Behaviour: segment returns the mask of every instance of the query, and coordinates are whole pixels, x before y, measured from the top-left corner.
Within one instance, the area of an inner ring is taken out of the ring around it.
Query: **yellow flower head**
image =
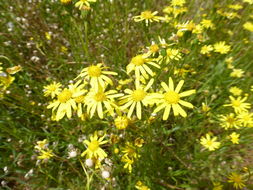
[[[149,186],[144,185],[141,181],[138,181],[135,186],[136,189],[139,190],[149,190],[151,189],[147,187]]]
[[[54,82],[51,84],[43,87],[44,89],[44,96],[51,96],[51,98],[53,98],[58,95],[61,91],[62,89],[59,87],[63,86],[59,83]]]
[[[75,110],[77,109],[75,98],[76,98],[82,95],[87,91],[83,89],[84,85],[79,85],[80,83],[80,81],[71,86],[70,84],[69,88],[66,88],[57,95],[57,100],[55,100],[46,107],[49,109],[53,108],[52,109],[53,113],[57,108],[55,119],[57,121],[58,121],[64,117],[66,114],[68,118],[72,118],[72,109]]]
[[[239,140],[240,134],[238,134],[234,132],[228,136],[230,137],[232,143],[235,144],[239,144]]]
[[[139,84],[138,82],[136,83],[135,84],[135,88],[134,90],[126,89],[123,91],[128,95],[123,96],[119,102],[122,106],[121,105],[121,110],[123,111],[129,108],[127,116],[129,118],[131,118],[132,115],[135,108],[136,108],[136,114],[139,119],[141,119],[142,115],[142,105],[147,105],[147,101],[149,96],[147,92],[153,83],[155,79],[151,79],[148,84],[144,87]]]
[[[192,104],[181,99],[182,98],[193,94],[197,91],[195,90],[190,90],[183,92],[179,93],[184,83],[184,80],[181,80],[177,86],[178,87],[174,88],[174,84],[172,79],[170,76],[169,81],[169,87],[166,83],[162,82],[161,85],[165,91],[165,93],[163,94],[159,94],[157,93],[153,95],[156,100],[158,106],[157,107],[154,111],[154,113],[158,112],[163,109],[165,109],[163,116],[163,120],[167,120],[169,116],[171,108],[173,109],[174,115],[175,116],[181,115],[181,116],[185,117],[188,115],[187,114],[182,108],[180,105],[182,105],[189,108],[193,108],[193,106]]]
[[[185,0],[172,0],[171,3],[172,6],[180,6],[180,7],[184,5],[186,3]]]
[[[245,29],[251,32],[253,32],[253,23],[249,22],[247,22],[243,25],[244,29]]]
[[[163,19],[163,17],[157,16],[155,15],[159,12],[157,11],[156,11],[152,13],[151,11],[147,10],[142,12],[141,11],[141,15],[135,16],[133,18],[135,22],[139,22],[145,20],[145,24],[148,25],[150,23],[155,21],[158,22]]]
[[[97,1],[95,0],[79,0],[79,1],[75,3],[75,8],[76,6],[77,8],[78,6],[79,10],[85,9],[83,8],[88,9],[90,8],[90,3],[93,3]]]
[[[126,170],[127,168],[130,174],[132,171],[132,164],[134,163],[134,159],[132,157],[131,159],[127,156],[123,156],[121,160],[121,161],[125,163],[124,167]]]
[[[235,113],[239,113],[243,112],[248,111],[248,108],[249,110],[251,104],[249,103],[245,103],[245,102],[247,99],[247,97],[241,98],[243,97],[239,97],[235,98],[233,96],[229,96],[229,98],[231,102],[230,104],[226,104],[223,106],[230,106],[234,108]]]
[[[214,25],[211,20],[205,19],[204,18],[201,22],[201,23],[203,27],[203,28],[210,29],[208,28],[213,29],[214,29]]]
[[[125,116],[117,116],[119,117],[115,118],[114,122],[116,127],[118,128],[116,129],[123,130],[121,129],[126,129],[129,123],[129,119]]]
[[[239,120],[238,119],[235,115],[234,113],[229,113],[231,114],[224,115],[220,115],[220,118],[219,118],[221,122],[220,124],[222,128],[223,127],[226,130],[230,128],[239,128],[240,124]]]
[[[108,67],[103,67],[102,63],[96,65],[92,65],[86,68],[84,68],[78,76],[77,78],[81,78],[85,81],[89,81],[90,84],[93,89],[98,90],[99,85],[103,88],[105,88],[107,85],[108,84],[112,85],[113,83],[111,79],[107,76],[105,75],[117,75],[117,73],[115,72],[103,70],[107,68]]]
[[[100,119],[104,118],[103,105],[104,105],[106,109],[112,117],[114,114],[114,109],[118,107],[115,103],[113,98],[117,98],[122,96],[125,94],[119,93],[118,94],[116,90],[113,90],[105,91],[105,89],[101,87],[99,87],[98,91],[97,91],[93,89],[89,91],[85,99],[86,100],[85,104],[87,107],[87,112],[90,116],[92,118],[96,111]]]
[[[233,70],[230,74],[231,77],[240,78],[243,76],[244,72],[242,69],[233,69]]]
[[[240,112],[242,113],[238,114],[238,120],[240,123],[241,124],[245,127],[253,127],[253,113],[247,111],[243,111],[245,112]]]
[[[148,79],[150,74],[150,76],[154,76],[154,74],[152,70],[150,69],[148,65],[154,66],[155,67],[159,69],[161,67],[152,60],[154,59],[147,58],[151,55],[147,54],[141,54],[143,55],[138,55],[132,58],[130,62],[127,66],[126,68],[127,72],[127,74],[129,74],[133,71],[135,71],[135,74],[136,80],[140,80],[141,75],[142,76],[146,79]]]
[[[203,54],[209,54],[212,50],[213,52],[213,48],[212,45],[204,45],[201,49],[200,53]]]
[[[103,149],[99,147],[101,146],[100,145],[106,144],[108,141],[104,139],[106,135],[106,133],[104,136],[100,137],[99,138],[96,130],[94,133],[94,135],[90,136],[90,141],[86,140],[84,140],[84,143],[88,146],[86,150],[81,154],[82,157],[86,155],[86,157],[91,159],[93,158],[98,159],[98,158],[102,160],[107,157],[107,155]]]
[[[229,183],[233,183],[233,186],[237,189],[241,189],[246,186],[245,185],[244,183],[246,181],[242,179],[244,178],[240,175],[234,172],[232,172],[228,177],[228,181]]]
[[[60,0],[61,2],[61,3],[65,4],[69,4],[72,0]]]
[[[235,86],[230,88],[229,87],[229,92],[233,94],[235,96],[240,96],[242,92],[243,91],[239,88]]]
[[[11,67],[6,69],[6,71],[10,74],[14,74],[22,70],[22,68],[19,64],[18,66]]]
[[[231,47],[228,45],[226,45],[226,42],[222,41],[220,42],[218,42],[214,44],[214,51],[219,53],[222,54],[226,54],[230,51]]]
[[[219,148],[220,146],[220,142],[216,142],[217,138],[218,137],[215,137],[211,138],[209,134],[206,134],[205,138],[203,135],[201,138],[200,143],[206,148],[210,151],[214,151],[214,150]]]

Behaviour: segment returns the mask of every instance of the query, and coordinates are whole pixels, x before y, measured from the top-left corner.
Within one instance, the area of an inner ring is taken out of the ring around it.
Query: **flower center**
[[[156,44],[154,44],[150,46],[150,51],[154,53],[158,51],[159,50],[159,46]]]
[[[75,101],[77,103],[83,103],[85,99],[85,96],[82,95],[77,97],[76,96]]]
[[[90,151],[95,152],[99,147],[99,142],[96,140],[92,141],[91,141],[88,147],[88,148]]]
[[[209,146],[212,146],[213,144],[214,143],[210,140],[205,143]]]
[[[141,89],[138,89],[134,91],[132,95],[132,99],[136,102],[138,102],[144,99],[146,95],[146,92],[145,91]]]
[[[47,89],[50,91],[54,91],[58,88],[57,87],[53,85],[54,86],[51,86]]]
[[[71,100],[72,94],[72,92],[70,90],[66,89],[64,89],[58,96],[58,100],[62,103],[66,103],[70,98]]]
[[[232,117],[228,117],[227,120],[228,123],[230,124],[234,123],[235,119]]]
[[[169,91],[164,94],[164,99],[170,104],[177,104],[180,99],[180,98],[179,94],[174,91]]]
[[[237,100],[233,100],[235,101],[232,101],[232,105],[236,107],[239,107],[241,104],[241,102]]]
[[[94,66],[89,66],[88,71],[87,71],[89,76],[92,77],[99,77],[101,74],[101,68],[97,66],[92,65]]]
[[[132,63],[137,66],[143,65],[145,62],[145,61],[142,57],[142,55],[138,55],[134,57],[133,57],[131,61],[131,63]]]
[[[97,93],[96,93],[94,97],[95,101],[100,102],[105,101],[106,100],[106,96],[103,92],[99,92]]]
[[[143,17],[145,19],[150,19],[154,18],[154,14],[153,16],[151,11],[145,11],[141,13],[141,17]]]

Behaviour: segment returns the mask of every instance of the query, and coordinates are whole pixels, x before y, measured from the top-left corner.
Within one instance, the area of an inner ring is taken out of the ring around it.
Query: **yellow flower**
[[[132,165],[134,162],[133,158],[131,159],[127,156],[123,156],[121,160],[123,162],[125,162],[124,168],[127,169],[128,169],[129,173],[133,172],[132,171]]]
[[[160,48],[159,47],[157,44],[152,44],[152,45],[148,47],[148,54],[153,55],[158,52]]]
[[[72,114],[72,109],[75,110],[76,110],[77,107],[76,106],[75,98],[82,95],[87,91],[83,90],[83,85],[78,85],[81,83],[79,82],[75,83],[77,84],[71,85],[70,84],[69,88],[66,88],[61,92],[57,95],[57,100],[54,101],[47,106],[48,109],[52,109],[53,112],[57,109],[55,120],[58,121],[64,117],[65,115],[66,114],[68,118],[71,118]]]
[[[245,127],[253,127],[253,113],[247,112],[243,112],[239,114],[238,115],[238,119],[241,124]]]
[[[114,123],[117,128],[117,129],[122,130],[122,129],[126,129],[126,127],[127,127],[129,123],[129,119],[125,116],[117,116],[119,117],[115,118]]]
[[[106,135],[106,133],[104,136],[100,137],[99,138],[96,130],[94,133],[94,135],[90,136],[90,141],[86,140],[82,141],[88,146],[87,148],[81,155],[82,157],[86,155],[86,157],[91,159],[93,158],[98,159],[98,158],[102,160],[107,157],[107,155],[103,149],[99,147],[101,146],[100,145],[106,144],[108,141],[104,139]]]
[[[37,144],[34,148],[38,150],[46,149],[47,147],[48,142],[47,139],[42,140],[44,141],[37,141]]]
[[[53,98],[58,95],[61,91],[61,88],[59,87],[63,86],[59,83],[54,82],[51,84],[43,87],[44,89],[44,96],[51,96],[51,98]]]
[[[213,29],[214,29],[214,25],[211,20],[205,19],[204,18],[201,22],[201,23],[203,27],[203,28],[210,29],[208,28]]]
[[[180,6],[180,7],[184,5],[186,3],[185,0],[172,0],[171,3],[172,6]]]
[[[49,32],[45,32],[45,36],[47,40],[51,40],[51,34]]]
[[[239,88],[235,86],[230,88],[229,87],[229,92],[233,94],[235,96],[240,96],[242,92],[243,91]]]
[[[237,189],[243,189],[241,188],[245,187],[244,181],[246,181],[242,179],[242,176],[234,172],[232,172],[228,177],[228,181],[229,183],[233,183],[233,186]]]
[[[147,187],[149,186],[144,185],[141,181],[138,181],[135,186],[136,189],[141,190],[149,190],[151,189]]]
[[[213,186],[214,186],[212,190],[223,190],[223,184],[222,186],[220,182],[213,182]]]
[[[247,22],[243,25],[243,29],[244,28],[249,31],[252,32],[253,32],[253,23],[249,22]]]
[[[69,4],[72,0],[60,0],[61,2],[61,3],[65,4]]]
[[[148,67],[148,64],[153,66],[157,68],[159,68],[161,67],[157,64],[153,62],[153,59],[149,59],[149,54],[141,54],[143,55],[138,55],[132,58],[130,63],[127,65],[126,70],[127,70],[127,74],[129,74],[133,71],[135,71],[135,76],[137,80],[140,80],[140,76],[142,76],[146,79],[148,79],[150,77],[147,75],[154,76],[154,74],[152,70]]]
[[[52,156],[53,158],[52,150],[40,150],[40,154],[37,158],[41,160],[47,160],[51,158]]]
[[[163,116],[163,120],[167,120],[169,116],[171,108],[173,109],[174,115],[175,116],[182,115],[180,116],[186,117],[187,115],[187,113],[182,109],[180,105],[182,105],[189,108],[193,108],[193,105],[190,103],[180,99],[182,98],[193,94],[197,91],[195,90],[190,90],[183,92],[179,93],[184,83],[184,79],[183,81],[182,79],[174,90],[174,84],[172,79],[170,76],[169,81],[169,87],[166,83],[162,82],[161,85],[165,91],[165,93],[164,94],[160,94],[156,93],[154,96],[157,100],[157,107],[154,111],[154,113],[158,112],[163,109],[165,109]]]
[[[239,10],[243,8],[243,6],[239,4],[233,4],[235,5],[232,4],[230,5],[228,5],[228,7],[235,10]]]
[[[202,136],[200,142],[202,145],[210,151],[214,151],[214,150],[219,148],[221,143],[220,142],[216,142],[217,138],[218,137],[213,137],[212,140],[209,134],[206,134],[206,137]]]
[[[126,141],[126,146],[124,147],[122,151],[124,154],[124,156],[126,156],[130,158],[137,158],[138,156],[137,151],[136,153],[136,148],[131,144],[133,143],[127,142]]]
[[[243,2],[251,4],[253,4],[253,0],[243,0]]]
[[[6,69],[6,71],[10,74],[14,74],[22,70],[22,68],[19,64],[18,66],[11,67]]]
[[[221,127],[225,128],[225,130],[229,129],[230,128],[239,128],[240,124],[240,123],[234,113],[229,113],[231,114],[224,115],[220,115],[220,116],[219,120],[221,121],[220,126],[221,124]]]
[[[80,10],[84,8],[84,7],[88,7],[89,8],[90,7],[90,3],[93,3],[97,1],[95,0],[79,0],[79,1],[75,3],[75,7],[78,7],[79,9]]]
[[[140,137],[136,138],[134,142],[135,146],[139,147],[139,148],[143,146],[144,142],[145,141],[141,138]]]
[[[118,107],[115,103],[113,98],[117,98],[122,96],[125,94],[119,93],[115,90],[104,91],[106,90],[100,86],[97,92],[95,89],[90,90],[87,95],[85,99],[86,100],[85,105],[87,105],[87,112],[90,116],[92,118],[96,111],[100,119],[104,118],[103,106],[103,104],[111,116],[115,115],[114,114],[114,109]]]
[[[226,42],[222,41],[220,42],[218,42],[214,44],[214,51],[222,54],[227,54],[230,50],[231,47],[228,45],[226,45]]]
[[[201,49],[200,53],[203,54],[209,54],[212,50],[213,52],[213,48],[212,45],[204,45]]]
[[[133,18],[135,22],[139,22],[145,20],[145,24],[147,25],[152,22],[154,21],[158,22],[164,18],[160,16],[156,16],[156,13],[157,15],[158,11],[156,11],[152,13],[151,11],[147,10],[142,12],[141,11],[141,15],[135,16]]]
[[[230,104],[226,104],[223,106],[230,106],[234,108],[235,113],[240,113],[245,111],[249,111],[247,109],[251,108],[250,107],[250,103],[245,103],[245,102],[247,99],[247,97],[241,98],[243,97],[239,97],[235,99],[233,96],[229,96],[229,98],[231,102]]]
[[[182,57],[182,56],[179,50],[177,49],[167,48],[166,51],[166,63],[168,63],[172,60],[177,60],[177,61],[181,59]]]
[[[86,68],[84,68],[78,76],[77,78],[81,78],[85,81],[89,81],[92,88],[94,88],[95,90],[99,90],[98,89],[99,84],[102,88],[105,88],[107,84],[108,84],[112,85],[113,83],[111,79],[107,76],[105,75],[117,75],[117,73],[116,72],[108,71],[103,71],[108,67],[103,67],[102,63],[96,65],[92,65]]]
[[[230,74],[231,77],[241,78],[243,76],[244,72],[242,69],[233,69],[233,70]]]
[[[228,136],[231,138],[231,142],[234,144],[239,144],[239,140],[240,134],[238,134],[234,132]]]
[[[142,105],[147,105],[147,101],[149,96],[147,92],[149,88],[150,88],[154,81],[154,79],[151,79],[148,84],[145,87],[141,86],[137,81],[135,84],[135,90],[125,89],[124,92],[128,95],[123,96],[119,102],[122,106],[121,105],[121,110],[123,111],[129,108],[129,110],[127,116],[129,118],[131,118],[132,115],[135,108],[136,108],[136,114],[139,119],[141,119],[142,115]]]

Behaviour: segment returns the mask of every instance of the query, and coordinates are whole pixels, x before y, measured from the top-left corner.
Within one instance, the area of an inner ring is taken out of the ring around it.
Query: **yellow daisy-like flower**
[[[184,5],[186,2],[185,0],[172,0],[171,3],[172,6],[180,6],[180,7]]]
[[[203,54],[209,54],[212,50],[213,52],[213,48],[212,45],[204,45],[201,49],[200,53]]]
[[[47,160],[51,158],[52,156],[53,158],[53,155],[52,150],[40,150],[40,155],[36,157],[40,160]]]
[[[231,77],[241,78],[243,76],[244,72],[242,69],[233,69],[233,70],[230,74]]]
[[[213,186],[214,186],[212,190],[223,190],[223,185],[219,182],[213,182]]]
[[[102,63],[95,65],[92,65],[86,68],[84,68],[78,76],[77,78],[81,78],[84,80],[85,80],[89,81],[93,89],[98,90],[98,88],[99,84],[102,88],[105,88],[106,86],[106,84],[108,84],[112,85],[113,83],[111,79],[107,76],[105,75],[117,75],[117,73],[116,72],[108,71],[103,70],[107,68],[108,67],[103,67],[103,65]]]
[[[217,138],[218,137],[215,137],[211,138],[209,134],[206,134],[205,138],[203,135],[201,138],[200,143],[206,148],[210,151],[214,151],[214,150],[219,148],[221,143],[220,142],[216,142]]]
[[[179,50],[178,49],[168,48],[166,50],[166,63],[168,63],[172,60],[177,60],[177,61],[181,59],[182,57],[182,56]]]
[[[104,117],[103,106],[104,105],[111,116],[115,115],[114,114],[114,109],[118,107],[117,106],[114,102],[114,98],[117,98],[122,96],[125,94],[119,93],[118,94],[116,90],[110,90],[105,92],[105,89],[101,87],[99,87],[98,91],[97,91],[93,89],[88,93],[85,99],[86,100],[85,105],[87,105],[87,113],[90,115],[91,119],[94,115],[96,111],[98,115],[101,119]]]
[[[121,130],[126,129],[129,123],[129,119],[125,116],[117,116],[119,117],[115,118],[114,122],[117,129]]]
[[[51,84],[43,87],[44,89],[44,96],[51,96],[51,98],[53,98],[61,92],[61,88],[59,87],[63,86],[59,83],[54,82]]]
[[[249,103],[245,103],[245,102],[247,99],[247,97],[241,98],[243,97],[239,97],[235,98],[233,96],[229,96],[229,98],[231,102],[230,104],[226,104],[223,106],[230,106],[234,108],[235,113],[247,112],[248,110],[246,109],[249,109],[251,104]]]
[[[149,96],[147,92],[149,88],[150,88],[154,81],[154,79],[151,79],[145,87],[141,86],[138,82],[136,83],[135,84],[135,90],[125,89],[124,92],[128,95],[123,96],[119,102],[122,106],[121,105],[121,110],[123,111],[129,108],[129,110],[127,116],[129,118],[131,118],[132,115],[135,108],[136,108],[136,114],[139,119],[141,119],[142,113],[142,105],[146,105],[147,104],[147,100]]]
[[[165,93],[163,94],[157,94],[159,93],[154,94],[155,99],[157,99],[157,107],[154,111],[154,113],[158,112],[163,109],[165,109],[163,115],[163,120],[167,120],[169,116],[171,108],[173,109],[174,115],[175,116],[181,115],[181,116],[185,117],[188,115],[187,114],[182,108],[180,105],[182,105],[189,108],[193,108],[193,105],[190,103],[183,100],[181,100],[181,98],[192,95],[193,94],[197,91],[195,90],[190,90],[183,92],[179,93],[184,83],[184,80],[181,80],[177,86],[178,87],[174,88],[174,84],[172,79],[170,76],[169,81],[169,87],[166,83],[162,82],[161,85],[165,91]]]
[[[247,112],[243,112],[239,114],[238,115],[238,119],[241,124],[245,127],[253,127],[253,113]]]
[[[243,91],[239,88],[235,86],[230,88],[229,87],[229,92],[233,94],[235,96],[240,96],[242,92]]]
[[[134,162],[133,158],[131,159],[127,156],[123,156],[121,160],[123,162],[125,162],[124,168],[127,169],[128,169],[129,173],[133,172],[132,171],[132,165]]]
[[[72,114],[72,109],[76,110],[77,107],[76,106],[75,98],[82,95],[87,91],[83,90],[83,85],[80,85],[79,87],[80,82],[75,83],[77,84],[71,85],[70,84],[69,88],[65,88],[62,92],[57,95],[57,100],[54,101],[47,106],[48,110],[52,108],[53,113],[57,108],[56,116],[55,117],[56,121],[58,121],[64,117],[65,115],[66,114],[68,118],[71,118]]]
[[[220,125],[226,130],[230,128],[239,128],[240,124],[239,120],[238,119],[235,115],[234,113],[229,113],[231,114],[224,115],[220,115],[220,116],[219,120],[221,121]]]
[[[238,134],[234,132],[230,135],[229,136],[230,138],[232,143],[235,144],[239,144],[239,140],[240,134]]]
[[[60,0],[61,2],[61,3],[65,4],[69,4],[72,0]]]
[[[245,29],[251,32],[253,32],[253,23],[249,22],[246,22],[243,26]]]
[[[37,144],[34,148],[38,150],[46,149],[47,147],[48,141],[49,140],[45,139],[42,141],[37,141]]]
[[[141,11],[141,15],[135,16],[133,18],[135,22],[139,22],[145,20],[145,24],[148,25],[150,23],[155,21],[158,22],[164,18],[160,16],[156,16],[158,12],[159,11],[156,11],[152,13],[151,11],[147,10],[142,12]]]
[[[220,41],[222,42],[218,42],[214,44],[214,51],[222,54],[226,54],[230,51],[231,47],[232,46],[226,45],[226,42],[224,41]]]
[[[139,190],[149,190],[151,189],[147,187],[149,186],[144,185],[141,181],[138,181],[135,186],[136,189]]]
[[[203,27],[203,28],[210,29],[208,28],[213,29],[214,29],[214,25],[211,20],[205,19],[204,18],[201,22],[201,23]]]
[[[89,8],[90,7],[90,3],[93,3],[97,1],[95,0],[79,0],[79,1],[75,3],[75,7],[78,7],[80,10],[83,9],[84,6]]]
[[[124,156],[126,156],[130,158],[137,158],[138,156],[137,151],[136,153],[136,149],[132,143],[128,142],[126,142],[126,146],[124,147],[122,151],[124,154]]]
[[[152,70],[150,69],[148,65],[151,65],[157,68],[160,68],[160,66],[152,61],[154,60],[148,58],[150,54],[141,54],[143,55],[138,55],[132,58],[130,63],[126,66],[127,74],[129,74],[133,71],[135,71],[135,75],[137,80],[140,80],[140,76],[142,76],[146,79],[148,79],[150,74],[150,76],[154,76],[154,74]]]
[[[17,73],[18,72],[22,70],[22,68],[19,64],[18,66],[14,66],[6,69],[7,72],[12,75]]]
[[[229,183],[233,183],[233,186],[237,189],[241,189],[246,186],[245,185],[244,183],[246,181],[242,179],[244,178],[240,175],[234,172],[232,172],[228,177],[228,181]]]
[[[93,136],[90,136],[90,141],[86,140],[82,141],[88,146],[87,148],[81,155],[82,157],[86,155],[87,158],[93,158],[98,159],[98,158],[102,160],[107,157],[107,155],[103,149],[99,147],[101,146],[100,145],[106,144],[108,141],[104,139],[106,135],[106,134],[103,136],[99,138],[96,130]]]

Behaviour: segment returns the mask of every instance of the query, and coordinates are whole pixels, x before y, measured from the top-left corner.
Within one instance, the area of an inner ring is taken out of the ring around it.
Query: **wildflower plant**
[[[252,189],[252,151],[253,113],[252,109],[253,95],[253,65],[252,42],[253,4],[252,0],[213,1],[209,0],[203,2],[184,0],[159,1],[87,0],[59,0],[55,1],[0,2],[1,11],[0,60],[0,129],[1,153],[0,164],[2,169],[0,189],[117,189],[137,189],[142,190],[161,189]]]

